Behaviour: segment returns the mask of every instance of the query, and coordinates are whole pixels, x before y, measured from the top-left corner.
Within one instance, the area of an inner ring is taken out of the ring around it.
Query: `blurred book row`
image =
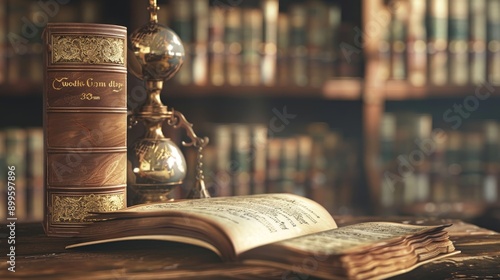
[[[296,194],[309,197],[323,205],[329,210],[338,214],[352,212],[352,193],[358,184],[359,147],[357,142],[346,138],[339,132],[331,130],[326,123],[310,123],[304,129],[293,135],[276,137],[271,134],[267,126],[259,124],[213,124],[213,134],[210,139],[211,143],[206,149],[203,160],[207,187],[214,196],[224,196],[284,192]],[[194,171],[193,167],[196,157],[196,151],[189,150],[186,154],[190,172]],[[191,173],[187,178],[186,188],[193,185]]]
[[[359,60],[348,63],[340,57],[341,27],[341,12],[339,7],[325,1],[317,0],[291,4],[285,7],[279,7],[279,0],[263,0],[254,2],[261,4],[256,6],[244,5],[224,5],[210,4],[208,0],[178,1],[174,0],[160,6],[159,22],[171,27],[183,41],[188,53],[186,61],[176,77],[177,81],[182,84],[213,85],[276,85],[321,86],[325,80],[341,76],[360,76],[359,67]]]
[[[13,127],[0,130],[0,197],[2,201],[0,211],[0,220],[4,221],[8,217],[17,218],[18,221],[39,221],[43,219],[44,203],[43,178],[43,130],[41,127],[25,128],[15,128]],[[8,204],[8,200],[15,202],[15,213],[8,212],[8,207],[13,205]],[[14,167],[14,176],[7,174]],[[8,190],[8,186],[14,186],[15,190]]]
[[[380,27],[383,31],[382,39],[379,45],[379,54],[383,70],[381,74],[385,79],[406,80],[417,87],[428,84],[435,85],[456,85],[479,84],[485,81],[494,85],[500,85],[500,0],[392,0],[387,7],[387,12],[392,15],[388,17],[379,16]]]
[[[37,1],[15,0],[0,0],[0,84],[14,84],[22,82],[24,84],[28,83],[39,84],[43,81],[42,60],[42,49],[41,35],[45,26],[49,22],[99,22],[102,18],[102,9],[103,5],[102,1],[95,0],[75,1]]]
[[[403,113],[385,113],[381,123],[380,144],[381,204],[388,208],[403,208],[419,204],[428,206],[419,210],[423,212],[460,212],[464,209],[437,209],[438,205],[463,205],[468,203],[472,205],[481,205],[494,204],[500,202],[500,186],[498,182],[500,174],[500,126],[497,121],[490,120],[472,121],[459,130],[447,129],[441,129],[438,124],[433,124],[433,119],[431,115],[427,114],[405,112]]]
[[[175,80],[182,85],[269,85],[322,86],[324,81],[336,77],[361,77],[361,50],[347,60],[342,58],[341,43],[353,41],[352,28],[349,24],[341,22],[341,9],[327,0],[302,1],[284,4],[277,0],[241,1],[177,0],[169,1],[159,1],[158,22],[174,30],[182,40],[186,51],[186,57],[180,72],[175,76]],[[41,33],[47,22],[84,22],[109,23],[107,12],[113,3],[108,4],[104,1],[74,1],[61,4],[57,1],[48,3],[40,1],[0,0],[0,83],[13,83],[29,80],[35,83],[42,82],[41,62],[42,56]],[[126,19],[137,24],[145,24],[137,22],[140,16],[133,13],[138,19]],[[125,5],[134,5],[124,2]],[[146,10],[140,12],[147,14]]]

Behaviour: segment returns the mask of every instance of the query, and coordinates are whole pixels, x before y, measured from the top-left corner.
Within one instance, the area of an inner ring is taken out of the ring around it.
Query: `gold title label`
[[[117,194],[94,194],[73,196],[63,195],[52,195],[52,207],[51,211],[52,217],[52,223],[76,223],[89,222],[85,219],[89,212],[93,212],[114,211],[122,209],[126,206],[126,198],[124,193]]]
[[[114,80],[108,81],[100,81],[93,78],[92,77],[84,80],[80,79],[71,79],[67,77],[55,77],[52,83],[52,88],[55,90],[60,90],[64,88],[111,88],[113,92],[120,92],[124,88],[124,84],[120,82]]]
[[[115,64],[125,66],[125,40],[120,38],[97,36],[67,35],[52,35],[52,64],[63,63],[101,64]]]

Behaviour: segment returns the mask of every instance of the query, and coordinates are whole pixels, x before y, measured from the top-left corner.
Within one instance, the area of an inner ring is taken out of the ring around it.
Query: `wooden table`
[[[17,279],[21,278],[38,279],[188,279],[315,279],[306,275],[300,276],[288,274],[282,270],[222,262],[216,255],[208,250],[189,245],[158,241],[131,241],[93,246],[76,250],[65,250],[64,246],[75,242],[68,238],[50,238],[45,236],[41,224],[33,223],[29,224],[18,224],[16,230],[16,254],[15,273],[7,271],[8,264],[5,260],[9,246],[6,241],[6,225],[2,225],[0,233],[0,279]],[[432,224],[444,222],[453,222],[454,224],[450,229],[450,234],[456,248],[463,253],[425,265],[393,279],[500,279],[500,234],[469,224],[458,221],[421,219],[400,217],[387,218],[367,217],[335,217],[339,226],[366,221],[396,221],[417,224]]]

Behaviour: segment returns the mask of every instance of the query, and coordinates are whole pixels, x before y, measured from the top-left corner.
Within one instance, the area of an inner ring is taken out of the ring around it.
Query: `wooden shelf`
[[[488,88],[484,85],[466,85],[462,86],[456,85],[451,85],[439,86],[427,85],[418,87],[412,85],[405,81],[390,80],[386,82],[384,89],[385,96],[385,100],[392,101],[419,99],[446,98],[456,98],[474,95],[479,88],[479,93],[484,95],[490,92],[492,97],[500,97],[500,86],[488,86]]]

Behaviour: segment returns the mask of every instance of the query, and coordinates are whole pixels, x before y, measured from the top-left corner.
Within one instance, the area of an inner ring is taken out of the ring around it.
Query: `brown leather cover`
[[[126,27],[112,25],[73,23],[47,24],[44,33],[44,101],[45,201],[46,207],[44,223],[45,233],[50,236],[73,236],[90,221],[85,219],[89,211],[112,211],[126,207],[127,123],[126,50],[127,46]]]

